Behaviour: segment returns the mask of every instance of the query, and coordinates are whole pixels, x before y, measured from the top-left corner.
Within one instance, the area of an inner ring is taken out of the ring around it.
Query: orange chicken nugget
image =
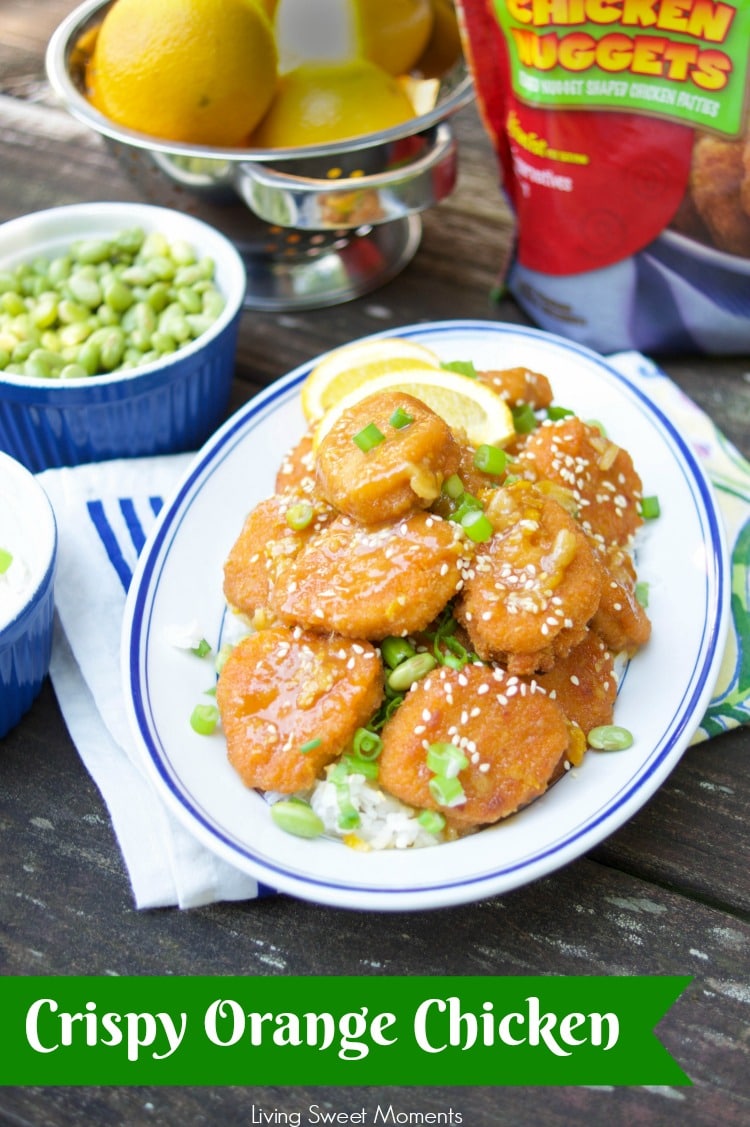
[[[651,624],[645,609],[638,600],[636,594],[637,575],[632,559],[626,551],[617,547],[613,547],[601,556],[604,567],[604,579],[600,603],[592,622],[592,628],[598,633],[609,648],[616,653],[625,653],[631,656],[648,641],[651,633]]]
[[[603,435],[597,426],[584,422],[575,415],[556,421],[545,422],[529,436],[519,456],[520,466],[538,481],[548,480],[564,487],[573,495],[578,507],[578,517],[584,530],[605,547],[612,543],[626,546],[642,523],[640,512],[642,485],[629,454]]]
[[[314,493],[316,488],[315,465],[315,460],[313,448],[313,430],[308,430],[291,449],[287,452],[282,461],[276,476],[275,489],[278,494],[291,490],[309,494]]]
[[[558,704],[537,687],[497,669],[470,663],[459,671],[444,666],[416,684],[382,730],[383,746],[379,761],[379,780],[384,789],[413,807],[440,810],[450,825],[462,832],[503,819],[540,796],[562,771],[570,740],[569,724]],[[465,795],[458,805],[442,806],[429,787],[434,774],[428,766],[427,751],[432,743],[452,743],[469,761],[457,776]]]
[[[321,632],[333,632],[349,637],[378,640],[390,635],[403,635],[426,628],[458,590],[472,549],[458,525],[422,510],[396,522],[366,528],[345,517],[339,517],[313,537],[291,563],[271,592],[270,605],[281,620]]]
[[[478,371],[477,376],[480,382],[485,383],[511,406],[517,406],[527,402],[534,410],[549,406],[552,402],[553,397],[550,383],[546,376],[521,366],[507,369]]]
[[[217,698],[230,761],[248,787],[292,793],[309,789],[324,769],[348,747],[358,727],[367,724],[383,696],[383,676],[380,658],[372,645],[335,638],[326,638],[277,625],[244,638],[232,651],[222,669],[217,686]]]
[[[587,624],[598,608],[603,574],[589,541],[578,525],[557,501],[541,494],[526,482],[519,482],[498,492],[487,511],[497,531],[489,541],[478,547],[455,614],[467,631],[479,657],[502,661],[512,673],[527,675],[550,669],[558,657],[565,656],[584,636]]]
[[[382,392],[368,397],[341,415],[323,439],[317,452],[317,472],[319,487],[324,497],[337,509],[363,524],[377,524],[402,517],[416,510],[426,508],[439,496],[443,480],[457,468],[459,457],[458,446],[446,422],[421,401],[405,393]],[[363,451],[354,438],[372,426],[375,444]]]
[[[550,672],[538,675],[534,678],[551,699],[556,700],[569,720],[578,725],[586,735],[594,727],[612,724],[617,691],[617,684],[612,653],[594,631],[590,630],[579,644],[564,658],[558,660]]]
[[[273,496],[259,503],[248,515],[238,538],[230,550],[224,565],[224,595],[229,606],[249,617],[268,608],[271,587],[309,538],[330,517],[330,510],[324,502],[313,502],[304,495],[286,494]],[[289,523],[290,518],[294,524],[294,505],[310,505],[314,515],[306,528],[296,531]]]

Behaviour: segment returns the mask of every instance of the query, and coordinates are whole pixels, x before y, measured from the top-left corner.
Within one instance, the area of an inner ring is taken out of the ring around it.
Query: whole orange
[[[295,147],[339,141],[386,129],[411,119],[415,113],[413,106],[396,79],[363,58],[348,61],[320,63],[305,63],[281,76],[277,94],[252,139],[252,143],[260,147],[277,148]]]
[[[393,75],[400,75],[408,72],[417,62],[428,43],[433,25],[434,15],[430,0],[356,0],[361,39],[364,56]]]
[[[462,45],[460,29],[453,0],[431,0],[434,18],[432,31],[426,47],[418,62],[419,71],[425,78],[440,77],[462,56]]]
[[[106,116],[125,127],[167,140],[221,147],[238,145],[254,129],[271,103],[277,83],[277,53],[271,23],[262,4],[252,0],[118,0],[105,15],[87,71],[90,101]]]

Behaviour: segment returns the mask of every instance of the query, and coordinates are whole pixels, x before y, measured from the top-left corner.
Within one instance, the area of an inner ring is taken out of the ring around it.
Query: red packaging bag
[[[633,348],[652,353],[741,353],[750,349],[750,136],[747,105],[750,3],[724,3],[719,0],[458,0],[465,51],[473,75],[479,108],[501,165],[503,186],[516,219],[516,246],[506,283],[521,306],[538,325],[604,352]]]

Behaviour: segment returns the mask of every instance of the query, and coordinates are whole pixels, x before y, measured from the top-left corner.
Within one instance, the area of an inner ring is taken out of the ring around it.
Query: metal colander
[[[458,151],[448,118],[473,98],[473,85],[462,60],[431,89],[432,107],[403,125],[349,141],[291,149],[225,149],[163,141],[116,125],[93,108],[84,93],[84,55],[76,46],[83,34],[99,25],[112,0],[86,0],[61,23],[50,40],[45,61],[50,84],[71,114],[102,135],[148,200],[198,215],[231,237],[245,260],[248,279],[246,303],[250,308],[279,309],[321,307],[346,301],[371,291],[395,276],[415,255],[421,236],[420,213],[451,194],[456,182]]]

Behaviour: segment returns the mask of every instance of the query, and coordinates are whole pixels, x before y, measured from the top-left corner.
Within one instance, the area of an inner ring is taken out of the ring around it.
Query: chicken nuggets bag
[[[506,282],[515,298],[537,325],[604,352],[633,348],[652,353],[742,353],[750,350],[750,137],[747,106],[750,3],[713,0],[457,0],[466,55],[472,71],[480,112],[498,155],[504,189],[516,220],[516,243]]]

